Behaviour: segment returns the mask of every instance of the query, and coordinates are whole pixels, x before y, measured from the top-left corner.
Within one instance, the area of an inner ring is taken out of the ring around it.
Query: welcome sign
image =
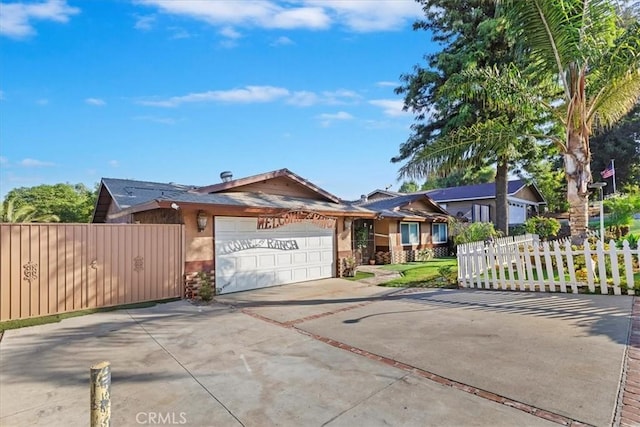
[[[257,219],[257,229],[263,230],[266,229],[275,229],[289,224],[300,223],[310,223],[322,228],[331,229],[335,227],[335,218],[325,216],[316,212],[300,210],[293,210],[280,215],[266,216],[259,216]]]

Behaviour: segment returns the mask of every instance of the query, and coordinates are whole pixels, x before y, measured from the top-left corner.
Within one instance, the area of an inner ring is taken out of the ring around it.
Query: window
[[[490,209],[489,205],[473,204],[472,209],[472,222],[490,222]]]
[[[432,223],[432,243],[446,243],[448,238],[447,233],[447,223]]]
[[[419,223],[401,223],[400,225],[401,237],[401,241],[402,245],[415,245],[419,244]]]

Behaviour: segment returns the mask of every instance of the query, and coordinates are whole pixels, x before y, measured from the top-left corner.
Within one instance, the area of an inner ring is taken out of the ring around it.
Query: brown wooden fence
[[[0,224],[0,321],[41,316],[84,309],[179,297],[183,294],[184,237],[183,225],[129,224]]]

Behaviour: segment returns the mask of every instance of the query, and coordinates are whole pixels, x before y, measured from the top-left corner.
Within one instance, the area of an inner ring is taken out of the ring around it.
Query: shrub
[[[554,218],[550,218],[540,217],[536,216],[528,219],[525,223],[525,230],[529,233],[535,234],[539,235],[542,239],[546,239],[552,236],[557,236],[558,232],[561,227],[559,221]]]
[[[210,277],[206,272],[199,272],[198,275],[199,288],[198,289],[198,296],[200,300],[207,302],[211,301],[213,297],[213,289]]]
[[[455,234],[453,238],[455,245],[472,242],[483,241],[493,238],[500,237],[501,233],[495,230],[493,223],[485,222],[478,222],[469,224],[463,223],[453,220],[451,223]]]
[[[451,266],[442,266],[438,268],[438,274],[439,274],[442,281],[447,285],[453,284],[456,283],[456,275]]]

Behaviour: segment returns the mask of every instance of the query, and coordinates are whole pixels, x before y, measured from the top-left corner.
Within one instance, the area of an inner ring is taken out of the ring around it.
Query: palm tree
[[[495,182],[496,190],[496,228],[507,235],[508,230],[508,174],[514,165],[537,157],[537,152],[541,147],[538,140],[548,138],[553,128],[540,126],[547,119],[546,106],[540,94],[552,91],[548,80],[537,84],[537,95],[531,97],[528,93],[532,84],[519,70],[517,66],[512,65],[502,67],[470,68],[453,76],[441,86],[439,94],[452,102],[481,103],[484,107],[482,112],[484,118],[471,125],[460,127],[422,145],[400,170],[400,176],[418,177],[428,175],[435,172],[445,175],[459,169],[480,168],[489,163],[494,163],[496,168]],[[421,137],[419,132],[413,137]]]
[[[3,202],[5,203],[0,203],[0,222],[7,223],[23,223],[46,222],[59,222],[59,217],[52,214],[44,214],[38,213],[35,207],[28,205],[23,205],[17,208],[15,206],[13,199],[8,199]]]
[[[612,4],[605,0],[504,0],[503,5],[506,13],[526,44],[536,75],[554,75],[562,89],[562,115],[555,118],[565,129],[565,139],[556,141],[564,158],[564,168],[568,186],[567,195],[569,205],[571,236],[574,243],[582,243],[586,235],[588,220],[588,184],[592,182],[590,163],[591,157],[589,139],[594,126],[610,126],[622,118],[635,104],[640,96],[640,24],[636,22],[624,28],[617,26],[620,22]]]

